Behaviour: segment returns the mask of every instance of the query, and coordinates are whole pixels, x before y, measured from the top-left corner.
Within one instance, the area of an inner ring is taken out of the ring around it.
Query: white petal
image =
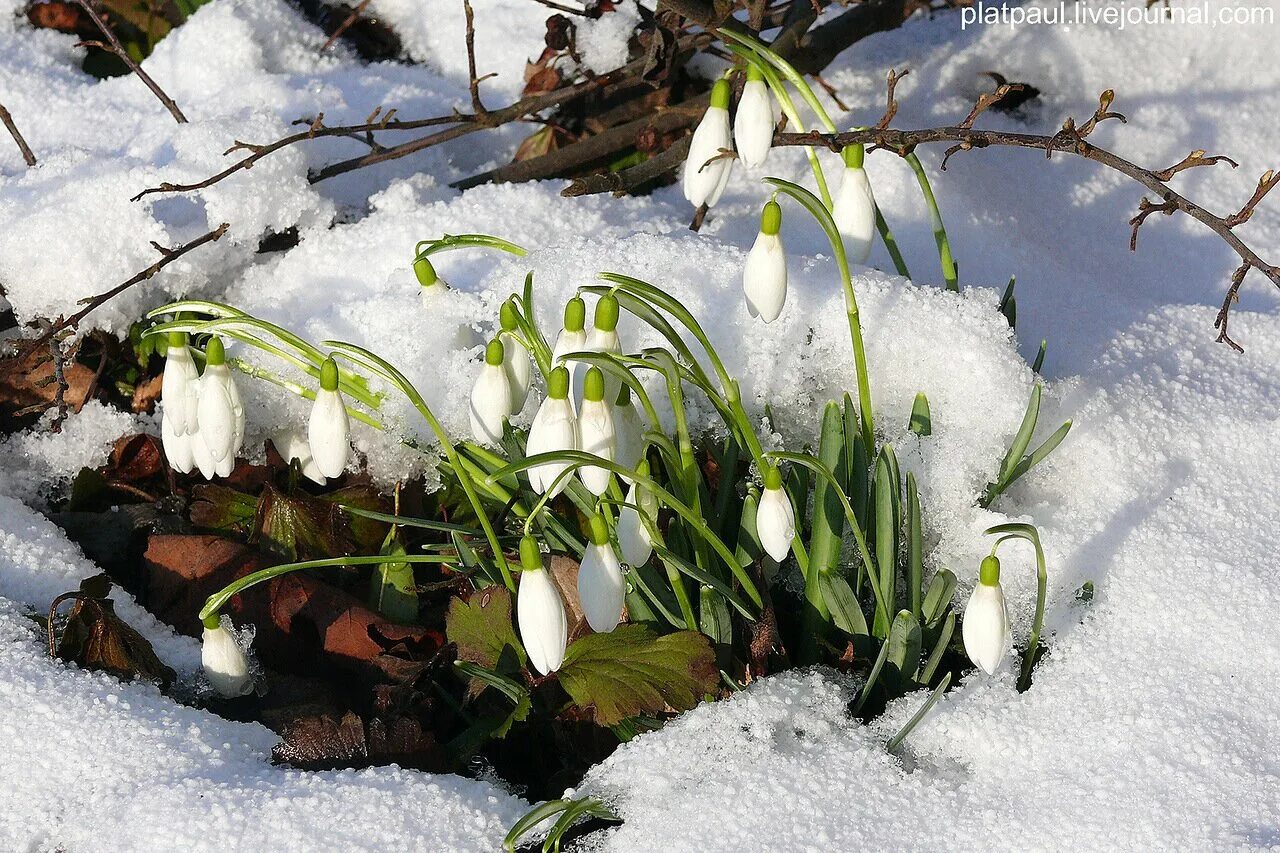
[[[506,346],[503,366],[510,389],[510,408],[508,414],[519,414],[523,409],[531,387],[532,377],[532,367],[529,353],[524,347],[509,336],[504,341]]]
[[[592,544],[587,547],[578,574],[578,591],[583,612],[593,631],[603,633],[612,631],[620,621],[625,598],[626,584],[618,559],[611,545],[607,544],[599,546]]]
[[[602,399],[601,401],[584,401],[579,418],[580,450],[610,461],[614,460],[616,452],[616,439],[614,421],[611,412],[611,407]],[[611,472],[607,469],[597,466],[588,465],[578,468],[578,475],[583,483],[590,492],[598,496],[605,493],[611,479]]]
[[[746,261],[743,283],[747,306],[752,316],[758,316],[766,323],[772,322],[780,315],[787,295],[788,279],[785,253],[779,236],[759,233]]]
[[[278,452],[287,463],[297,460],[303,476],[320,485],[325,485],[328,479],[320,471],[311,453],[310,446],[305,435],[298,428],[291,428],[282,431],[272,436],[272,442]]]
[[[253,689],[253,679],[248,658],[235,636],[227,627],[229,620],[224,616],[219,628],[203,630],[201,659],[204,673],[217,693],[226,698],[233,698],[250,693]]]
[[[312,455],[319,471],[327,478],[339,477],[346,468],[349,454],[349,421],[341,393],[318,388],[309,421],[308,439]]]
[[[164,452],[169,464],[173,469],[182,473],[188,473],[194,468],[195,463],[191,447],[191,438],[188,434],[176,435],[173,428],[173,420],[166,411],[162,414],[161,425],[161,435]]]
[[[545,675],[557,670],[563,661],[568,635],[567,618],[559,592],[546,570],[526,571],[520,574],[517,601],[517,622],[522,643],[534,668],[541,674]]]
[[[643,428],[637,406],[633,403],[625,406],[614,406],[613,411],[615,434],[615,461],[633,471],[640,463],[643,452]],[[632,479],[624,475],[623,479],[630,483]]]
[[[622,354],[621,345],[616,330],[605,332],[592,328],[586,335],[584,344],[581,351],[600,353]],[[585,378],[592,365],[582,361],[571,364],[571,391],[570,398],[573,402],[575,412],[581,410],[585,387]],[[610,373],[604,371],[605,400],[611,402],[617,399],[621,381]]]
[[[683,189],[686,199],[696,207],[704,203],[712,206],[718,198],[732,161],[727,158],[711,160],[717,157],[722,149],[732,149],[728,111],[722,108],[710,107],[694,132],[683,172]]]
[[[485,363],[481,368],[471,394],[469,408],[472,435],[478,443],[489,445],[498,445],[502,439],[504,422],[513,409],[512,392],[509,377],[504,367]]]
[[[215,464],[220,463],[229,456],[234,458],[236,427],[235,403],[229,390],[230,372],[225,364],[208,366],[198,384],[198,412],[199,432]]]
[[[217,462],[213,457],[199,429],[188,433],[189,445],[195,465],[206,480],[213,480],[217,473]]]
[[[761,543],[768,554],[777,562],[782,562],[790,551],[795,533],[794,511],[789,499],[783,490],[764,488],[757,510],[757,530]]]
[[[568,400],[548,397],[542,403],[531,426],[526,447],[526,455],[531,456],[540,453],[579,449],[579,434],[577,420]],[[553,462],[536,465],[527,470],[532,487],[540,494],[546,494],[561,473],[569,467],[567,463]],[[564,489],[569,478],[565,476],[550,493],[553,497]]]
[[[980,583],[975,586],[964,611],[962,626],[962,636],[966,653],[972,662],[985,673],[989,675],[994,673],[1011,647],[1012,639],[1005,599],[1002,588],[999,584],[992,586]]]
[[[765,81],[751,80],[745,83],[736,113],[733,131],[734,138],[739,157],[747,168],[754,168],[763,164],[771,147],[776,121],[772,100]]]
[[[572,352],[586,351],[587,335],[585,330],[569,331],[562,329],[553,348],[553,366],[558,366],[562,357],[567,353]]]
[[[876,206],[871,187],[865,170],[861,168],[847,167],[843,171],[843,178],[833,203],[832,216],[840,233],[845,236],[848,258],[851,263],[864,263],[869,255],[875,236]]]
[[[175,436],[185,435],[196,428],[198,414],[196,410],[197,400],[195,385],[198,381],[198,372],[188,345],[172,346],[168,349],[163,374],[161,396],[164,406],[164,416],[171,420],[171,428]]]
[[[637,510],[625,505],[620,511],[617,527],[617,537],[623,561],[633,567],[645,565],[652,553],[652,542],[647,528],[643,523]],[[644,490],[640,490],[633,483],[627,492],[626,503],[641,506],[649,517],[651,523],[656,523],[657,501]]]

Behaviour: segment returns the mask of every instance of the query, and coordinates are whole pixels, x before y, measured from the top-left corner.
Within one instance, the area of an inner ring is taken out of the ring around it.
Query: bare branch
[[[1139,212],[1128,222],[1132,227],[1130,242],[1130,250],[1136,252],[1138,232],[1141,226],[1149,216],[1155,213],[1162,213],[1170,216],[1178,210],[1177,205],[1169,200],[1158,204],[1152,203],[1144,196],[1139,203]]]
[[[1168,182],[1175,174],[1188,169],[1205,166],[1212,166],[1219,162],[1227,162],[1234,170],[1239,164],[1231,158],[1222,155],[1205,157],[1206,152],[1202,149],[1197,149],[1189,154],[1182,160],[1166,169],[1154,172],[1153,173],[1159,180]]]
[[[477,76],[475,45],[474,14],[470,0],[463,0],[464,11],[466,20],[465,43],[468,63],[470,96],[473,112],[478,119],[482,121],[487,117],[488,111],[484,106],[479,95],[479,86],[480,80]]]
[[[18,129],[9,111],[0,103],[0,120],[5,126],[17,145],[27,165],[31,168],[37,164],[37,159]]]
[[[910,73],[910,69],[905,69],[901,72],[891,69],[888,74],[887,83],[886,111],[874,127],[883,129],[888,127],[898,112],[898,104],[895,97],[896,87],[899,81]]]
[[[371,0],[362,0],[339,25],[320,48],[319,52],[324,53],[328,51],[348,29],[358,21],[360,16],[368,6]]]
[[[1230,309],[1238,300],[1238,292],[1248,271],[1252,264],[1246,260],[1233,274],[1230,285],[1214,323],[1215,328],[1219,329],[1219,334],[1215,342],[1225,343],[1238,352],[1243,352],[1243,347],[1227,335]]]
[[[129,54],[112,30],[92,7],[90,0],[75,0],[84,9],[97,28],[106,36],[109,42],[91,41],[81,42],[81,45],[98,47],[111,52],[121,59],[130,69],[152,92],[168,110],[178,124],[187,123],[187,119],[177,105],[141,67]]]
[[[1232,228],[1249,220],[1256,207],[1270,190],[1280,183],[1280,174],[1272,170],[1268,170],[1260,179],[1254,193],[1245,205],[1236,213],[1225,218],[1228,227]]]

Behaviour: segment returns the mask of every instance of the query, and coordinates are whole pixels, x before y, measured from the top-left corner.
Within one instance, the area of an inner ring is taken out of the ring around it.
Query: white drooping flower
[[[782,562],[790,552],[795,534],[795,519],[794,510],[789,498],[783,489],[781,474],[776,467],[769,467],[764,474],[764,489],[758,505],[756,519],[757,533],[766,552],[777,562]]]
[[[649,559],[653,551],[651,535],[639,513],[644,513],[650,523],[656,525],[658,513],[658,499],[639,484],[632,483],[624,500],[630,506],[625,506],[620,509],[616,532],[622,559],[627,564],[633,567],[643,566]]]
[[[615,433],[615,462],[629,470],[636,470],[641,462],[644,451],[643,433],[644,429],[640,414],[631,399],[631,388],[622,383],[613,410],[613,417]],[[622,473],[621,478],[629,483],[634,482],[630,476]]]
[[[198,428],[188,434],[189,446],[195,466],[206,480],[212,480],[219,473],[219,462],[214,459],[208,444],[204,440]]]
[[[224,698],[235,698],[252,692],[254,685],[252,670],[246,650],[234,630],[228,617],[216,615],[205,620],[203,631],[201,657],[203,673],[215,691]]]
[[[306,435],[298,427],[288,427],[272,436],[271,441],[282,458],[287,463],[297,460],[303,476],[320,485],[325,485],[328,479],[319,469],[312,455]]]
[[[505,347],[503,366],[506,373],[510,389],[510,415],[519,414],[523,409],[531,387],[532,379],[532,365],[530,354],[518,340],[518,326],[516,318],[516,308],[512,301],[504,302],[500,311],[500,320],[502,331],[500,337]]]
[[[616,440],[614,420],[609,403],[605,400],[605,381],[602,372],[597,367],[590,367],[586,377],[583,403],[579,410],[578,421],[581,450],[612,462],[616,455]],[[584,465],[578,469],[578,476],[589,491],[598,496],[603,495],[607,490],[612,478],[612,473],[608,468],[592,465]]]
[[[168,337],[168,344],[161,391],[162,411],[162,443],[170,466],[182,473],[189,473],[196,464],[190,443],[191,437],[198,429],[198,390],[199,374],[190,350],[185,333],[171,332]]]
[[[580,439],[577,419],[569,397],[569,374],[565,367],[556,367],[548,379],[548,392],[532,422],[527,441],[525,453],[527,457],[542,453],[580,449]],[[565,488],[569,478],[559,476],[569,468],[568,462],[546,462],[529,467],[527,474],[532,488],[540,494],[549,494],[553,497]]]
[[[776,201],[771,200],[765,205],[762,213],[760,230],[746,261],[743,278],[743,286],[747,308],[752,317],[759,317],[764,323],[770,323],[780,315],[787,296],[788,278],[785,252],[779,235],[781,220],[781,210]]]
[[[863,165],[864,152],[861,144],[846,147],[842,155],[845,163],[841,183],[833,200],[832,217],[838,230],[845,238],[848,260],[852,263],[864,263],[869,256],[876,232],[876,204],[869,180]]]
[[[617,298],[611,294],[606,294],[597,302],[593,317],[593,324],[587,335],[584,351],[620,355],[622,350],[617,330],[619,315],[619,304]],[[586,376],[592,365],[582,361],[574,363],[572,378],[573,400],[575,411],[581,411]],[[605,373],[605,400],[615,400],[622,381],[609,373]]]
[[[585,303],[581,297],[575,296],[568,301],[565,308],[563,326],[554,345],[552,356],[552,366],[559,366],[564,355],[571,352],[586,351],[587,335],[585,328]]]
[[[207,345],[205,370],[198,383],[198,440],[203,443],[218,475],[228,476],[233,468],[236,454],[240,448],[237,438],[243,437],[243,411],[233,377],[226,363],[224,346],[219,337],[213,336]]]
[[[349,441],[349,421],[342,395],[338,390],[338,370],[333,358],[328,358],[321,368],[320,386],[312,408],[308,426],[308,439],[312,456],[319,471],[327,478],[339,477],[346,467],[350,450]]]
[[[557,670],[563,662],[568,636],[567,616],[559,591],[547,570],[543,567],[541,555],[536,540],[526,535],[521,541],[520,550],[522,567],[517,594],[517,623],[521,641],[528,655],[529,661],[539,674],[546,675]]]
[[[733,135],[739,157],[747,168],[755,168],[764,164],[772,143],[777,120],[772,99],[762,73],[754,64],[749,64],[747,76],[738,104],[733,127]]]
[[[505,348],[502,341],[496,338],[486,347],[485,358],[471,392],[469,410],[472,435],[478,443],[486,445],[499,445],[503,435],[503,424],[513,409],[510,378],[505,368]]]
[[[722,151],[732,151],[729,114],[730,88],[728,80],[720,79],[713,86],[710,97],[710,104],[692,137],[683,173],[683,189],[686,199],[696,207],[706,204],[709,208],[716,204],[728,180],[734,158],[722,156]]]
[[[963,643],[967,655],[976,666],[989,676],[994,673],[1012,646],[1012,636],[1006,602],[1000,580],[1000,564],[998,558],[992,555],[984,559],[981,567],[979,583],[975,587],[968,601],[963,615],[962,630]]]
[[[619,560],[609,539],[607,526],[602,516],[597,514],[590,519],[590,541],[584,552],[578,574],[578,592],[582,610],[592,630],[598,633],[611,632],[621,620],[626,590],[626,583]]]

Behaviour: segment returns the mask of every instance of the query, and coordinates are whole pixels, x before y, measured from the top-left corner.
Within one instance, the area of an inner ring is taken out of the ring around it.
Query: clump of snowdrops
[[[901,263],[872,193],[860,146],[843,152],[841,186],[831,195],[815,151],[809,151],[819,194],[775,177],[743,275],[746,311],[766,324],[781,315],[788,294],[780,199],[791,199],[812,216],[829,238],[845,302],[857,388],[825,406],[815,451],[765,449],[734,378],[696,317],[659,285],[607,271],[563,305],[563,325],[550,337],[538,325],[532,273],[504,304],[475,371],[469,406],[470,438],[450,436],[405,374],[370,349],[334,339],[315,345],[288,330],[220,303],[183,300],[151,313],[172,318],[147,331],[167,340],[162,434],[165,453],[174,469],[225,477],[244,439],[244,413],[232,368],[313,401],[308,424],[280,431],[272,443],[304,475],[321,484],[351,468],[350,421],[399,433],[381,412],[386,393],[404,394],[432,432],[447,492],[457,495],[460,523],[346,510],[438,536],[425,553],[409,553],[390,535],[381,554],[283,564],[244,577],[209,598],[202,612],[206,670],[214,690],[229,697],[252,690],[253,670],[222,609],[234,594],[285,572],[342,565],[373,566],[372,600],[405,621],[416,617],[414,566],[432,564],[465,574],[478,594],[451,607],[446,632],[458,648],[458,670],[476,692],[493,691],[509,711],[478,722],[475,738],[501,737],[529,716],[538,693],[557,683],[570,702],[625,740],[709,696],[731,693],[762,674],[791,665],[832,662],[863,676],[851,711],[867,718],[898,696],[926,688],[920,710],[886,746],[894,752],[969,660],[989,676],[1008,659],[1013,642],[997,552],[1011,538],[1031,542],[1038,562],[1038,595],[1031,633],[1022,653],[1019,687],[1026,689],[1039,649],[1047,576],[1037,531],[1027,523],[994,526],[991,554],[965,574],[974,589],[961,616],[952,598],[961,580],[948,568],[929,565],[918,485],[912,473],[903,477],[892,445],[879,441],[850,263],[863,263],[878,232]],[[728,80],[717,80],[706,115],[694,135],[682,185],[691,203],[715,205],[731,170],[733,149],[749,168],[766,162],[776,121],[775,98],[794,125],[802,127],[782,81],[787,78],[813,106],[818,102],[794,70],[760,46],[745,40],[730,47],[745,60],[747,79],[732,123]],[[987,505],[1063,440],[1069,423],[1031,451],[1040,403],[1037,385],[1023,423],[980,503]],[[413,264],[426,301],[450,297],[431,260],[437,252],[476,247],[523,256],[524,248],[488,235],[455,235],[419,243]],[[560,815],[545,843],[552,847],[581,815],[608,816],[607,806],[589,798],[545,803],[512,831],[508,844],[543,819]],[[708,403],[720,420],[722,439],[695,433],[685,414],[691,394]],[[623,314],[654,330],[663,344],[636,350],[618,334]],[[226,353],[224,339],[280,361],[300,380]],[[928,401],[918,395],[909,426],[922,437],[932,429]],[[554,554],[578,563],[572,586],[550,570]],[[528,430],[512,425],[531,395],[542,394]],[[948,247],[939,254],[950,286],[955,270]],[[930,192],[926,191],[942,249],[947,243]],[[672,415],[669,429],[658,415],[657,394]],[[791,574],[801,579],[795,594],[777,580]]]

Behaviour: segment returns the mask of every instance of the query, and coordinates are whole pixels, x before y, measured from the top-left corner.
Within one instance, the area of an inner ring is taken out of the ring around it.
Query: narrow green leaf
[[[1042,372],[1043,366],[1047,351],[1047,340],[1043,339],[1040,343],[1037,355],[1034,360],[1032,366],[1033,372],[1038,374]]]
[[[891,628],[887,644],[889,649],[887,663],[894,666],[903,684],[913,681],[921,663],[922,634],[920,624],[908,610],[902,610],[896,615]]]
[[[927,684],[931,681],[953,635],[956,617],[954,610],[948,610],[940,632],[933,649],[921,672],[919,680],[921,684]]]
[[[1010,479],[1011,484],[1038,464],[1057,448],[1060,443],[1064,440],[1071,428],[1073,422],[1069,420],[1065,422],[1034,451],[1029,455],[1023,458],[1015,468]]]
[[[917,484],[914,474],[909,472],[907,476],[907,549],[908,589],[912,613],[918,621],[922,615],[923,579],[923,536],[921,510]]]
[[[951,602],[957,583],[956,575],[948,569],[942,568],[936,572],[928,586],[923,605],[923,621],[926,626],[931,626],[937,622],[946,611]]]
[[[893,607],[895,600],[895,591],[897,564],[897,529],[895,507],[895,493],[898,487],[886,445],[877,461],[874,489],[875,499],[875,554],[881,588],[881,596],[887,607]],[[890,627],[885,612],[879,611],[876,616],[874,627],[875,636],[882,637],[887,636]]]
[[[909,422],[909,430],[917,435],[924,437],[931,435],[931,414],[927,396],[922,392],[918,392],[915,398]]]
[[[1036,383],[1030,396],[1029,402],[1022,421],[1001,466],[1000,482],[1001,486],[1007,485],[1014,469],[1025,453],[1033,435],[1038,418],[1042,387],[1041,383]]]
[[[886,745],[887,752],[896,755],[905,739],[924,718],[949,686],[952,674],[948,673],[920,709]]]
[[[868,627],[863,613],[854,593],[845,578],[832,569],[828,568],[818,572],[817,585],[836,625],[839,629],[852,636],[868,636]]]

